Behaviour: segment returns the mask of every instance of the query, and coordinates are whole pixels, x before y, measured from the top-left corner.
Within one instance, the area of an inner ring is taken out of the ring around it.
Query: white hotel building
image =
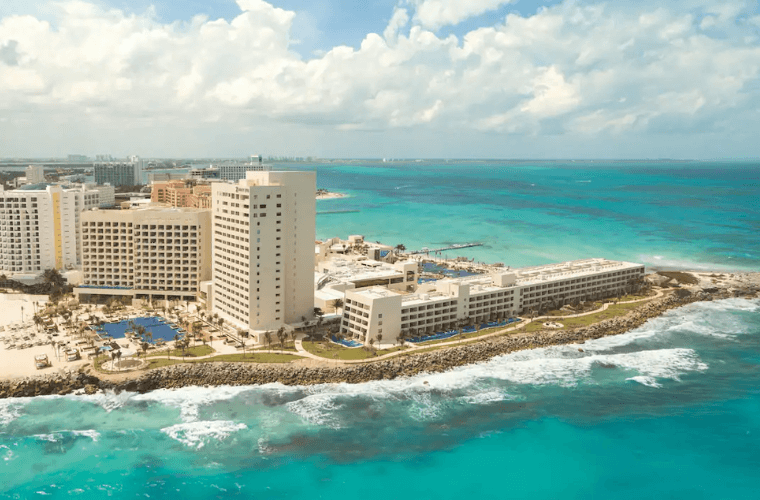
[[[82,186],[66,187],[41,183],[27,185],[13,191],[5,191],[0,185],[0,271],[4,273],[30,276],[39,275],[48,269],[72,269],[80,263],[80,214],[85,210],[99,205],[99,196],[97,192],[88,190]]]
[[[285,324],[300,323],[304,317],[309,319],[313,318],[314,298],[314,249],[316,206],[315,202],[316,176],[315,172],[276,172],[264,171],[247,171],[246,177],[236,184],[215,182],[212,186],[213,244],[213,288],[210,296],[211,310],[236,327],[252,332],[260,343],[259,332],[276,329]]]
[[[510,317],[526,312],[579,300],[591,299],[624,291],[644,275],[644,265],[612,261],[604,259],[589,259],[499,272],[488,275],[441,280],[420,286],[416,293],[410,294],[378,287],[360,290],[346,290],[345,305],[340,332],[347,337],[366,337],[367,341],[380,335],[384,340],[393,342],[402,332],[414,336],[450,330],[465,322],[476,324]]]
[[[211,278],[211,215],[208,209],[151,207],[133,210],[91,210],[82,214],[82,258],[83,284],[73,290],[82,302],[97,301],[112,297],[126,297],[151,301],[156,300],[195,300],[199,289],[199,283]]]

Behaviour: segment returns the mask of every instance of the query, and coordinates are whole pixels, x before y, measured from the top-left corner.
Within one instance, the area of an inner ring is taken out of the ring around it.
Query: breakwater
[[[428,352],[414,353],[372,363],[315,367],[291,365],[233,363],[203,363],[176,365],[136,374],[134,378],[116,382],[91,370],[0,381],[0,398],[71,394],[78,391],[90,394],[103,390],[146,392],[163,388],[176,388],[188,386],[255,385],[278,382],[287,385],[307,385],[344,382],[357,383],[416,375],[422,373],[442,372],[458,366],[485,361],[496,356],[519,350],[582,342],[607,336],[621,334],[633,329],[671,309],[695,302],[735,297],[758,297],[758,290],[738,290],[730,292],[716,288],[694,292],[682,289],[646,303],[625,315],[596,323],[586,327],[567,330],[543,330],[531,333],[516,332],[511,335],[494,337],[484,340]]]

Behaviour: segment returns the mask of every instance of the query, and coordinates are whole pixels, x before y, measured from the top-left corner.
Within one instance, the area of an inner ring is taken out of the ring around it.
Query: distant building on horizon
[[[199,183],[193,180],[172,180],[165,182],[155,182],[151,184],[151,202],[156,203],[161,203],[176,207],[199,208],[211,208],[211,186],[207,183]]]
[[[142,184],[142,166],[144,162],[137,157],[133,156],[129,161],[118,161],[96,162],[93,166],[95,182],[100,185],[105,184],[109,184],[115,187],[126,186],[133,186]]]
[[[263,158],[259,155],[250,156],[250,162],[229,162],[211,165],[211,169],[208,170],[216,169],[219,174],[218,178],[224,180],[238,181],[246,178],[246,173],[250,171],[255,172],[270,171],[270,166],[263,163]]]

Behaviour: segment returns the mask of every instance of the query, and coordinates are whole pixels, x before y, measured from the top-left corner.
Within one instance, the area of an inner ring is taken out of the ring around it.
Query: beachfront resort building
[[[211,186],[207,183],[199,183],[194,180],[171,180],[166,182],[153,182],[151,185],[151,202],[155,203],[164,204],[175,207],[200,208],[211,208]]]
[[[320,308],[325,312],[334,312],[336,300],[344,301],[344,296],[347,290],[356,290],[378,286],[397,291],[410,292],[414,291],[417,285],[419,265],[415,260],[399,261],[392,264],[375,260],[362,255],[342,255],[331,254],[330,258],[319,261],[316,266],[315,277],[315,297],[314,306]]]
[[[0,185],[0,272],[27,275],[41,275],[45,270],[53,268],[59,270],[74,268],[79,263],[80,249],[80,235],[79,231],[80,215],[83,211],[99,205],[99,193],[84,186],[64,186],[41,183],[26,185],[16,190],[6,191]]]
[[[82,302],[101,301],[111,297],[126,297],[148,301],[163,300],[195,300],[200,282],[211,278],[211,212],[206,209],[151,207],[132,210],[91,210],[82,214],[82,260],[83,284],[73,290]]]
[[[260,333],[267,330],[275,330],[285,324],[294,324],[313,317],[314,299],[313,277],[314,273],[315,209],[316,176],[314,172],[275,172],[265,170],[247,172],[246,178],[236,183],[212,183],[213,217],[213,286],[210,299],[212,311],[236,327],[252,332],[258,342],[262,341]]]
[[[421,285],[414,294],[377,287],[346,291],[340,331],[344,336],[368,340],[381,338],[393,342],[401,335],[419,336],[454,329],[464,324],[478,325],[550,307],[556,308],[576,300],[588,300],[625,292],[644,275],[644,265],[596,258],[542,266],[495,272],[491,274],[441,280]]]

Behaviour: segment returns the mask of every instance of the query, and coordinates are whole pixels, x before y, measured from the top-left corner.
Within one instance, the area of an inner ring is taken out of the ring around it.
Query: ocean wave
[[[336,393],[316,393],[295,401],[290,402],[285,405],[286,409],[302,418],[306,422],[317,425],[329,427],[335,429],[342,428],[336,413],[340,406],[335,404]]]
[[[496,402],[515,399],[515,397],[510,395],[499,389],[492,389],[474,393],[461,397],[460,400],[466,403],[476,405],[484,405]]]
[[[212,440],[221,441],[225,439],[233,433],[247,428],[246,424],[225,420],[218,420],[214,421],[201,421],[187,422],[160,429],[161,431],[173,439],[189,447],[197,449],[202,448]]]
[[[201,407],[211,405],[220,401],[228,400],[236,397],[243,392],[251,391],[255,387],[247,386],[240,386],[198,387],[194,386],[177,389],[162,389],[143,394],[137,394],[132,396],[133,401],[146,401],[155,402],[179,409],[182,421],[188,423],[198,421]]]
[[[663,386],[658,383],[654,377],[646,376],[637,376],[631,377],[626,379],[626,381],[634,381],[646,386],[656,388],[660,388]]]
[[[13,399],[0,400],[0,427],[4,427],[20,417],[22,413],[25,403],[20,401],[16,398],[11,398]]]
[[[101,435],[98,431],[91,429],[86,430],[63,430],[53,431],[49,433],[38,434],[32,435],[40,441],[59,442],[65,440],[67,435],[75,437],[88,437],[97,443]]]
[[[80,401],[84,400],[100,406],[109,413],[117,409],[122,407],[130,401],[138,393],[125,391],[117,393],[112,390],[106,390],[90,395],[71,395],[67,397],[73,400]]]
[[[75,436],[80,436],[87,437],[91,438],[94,442],[98,441],[101,435],[100,433],[92,429],[87,430],[79,430],[69,431]]]

